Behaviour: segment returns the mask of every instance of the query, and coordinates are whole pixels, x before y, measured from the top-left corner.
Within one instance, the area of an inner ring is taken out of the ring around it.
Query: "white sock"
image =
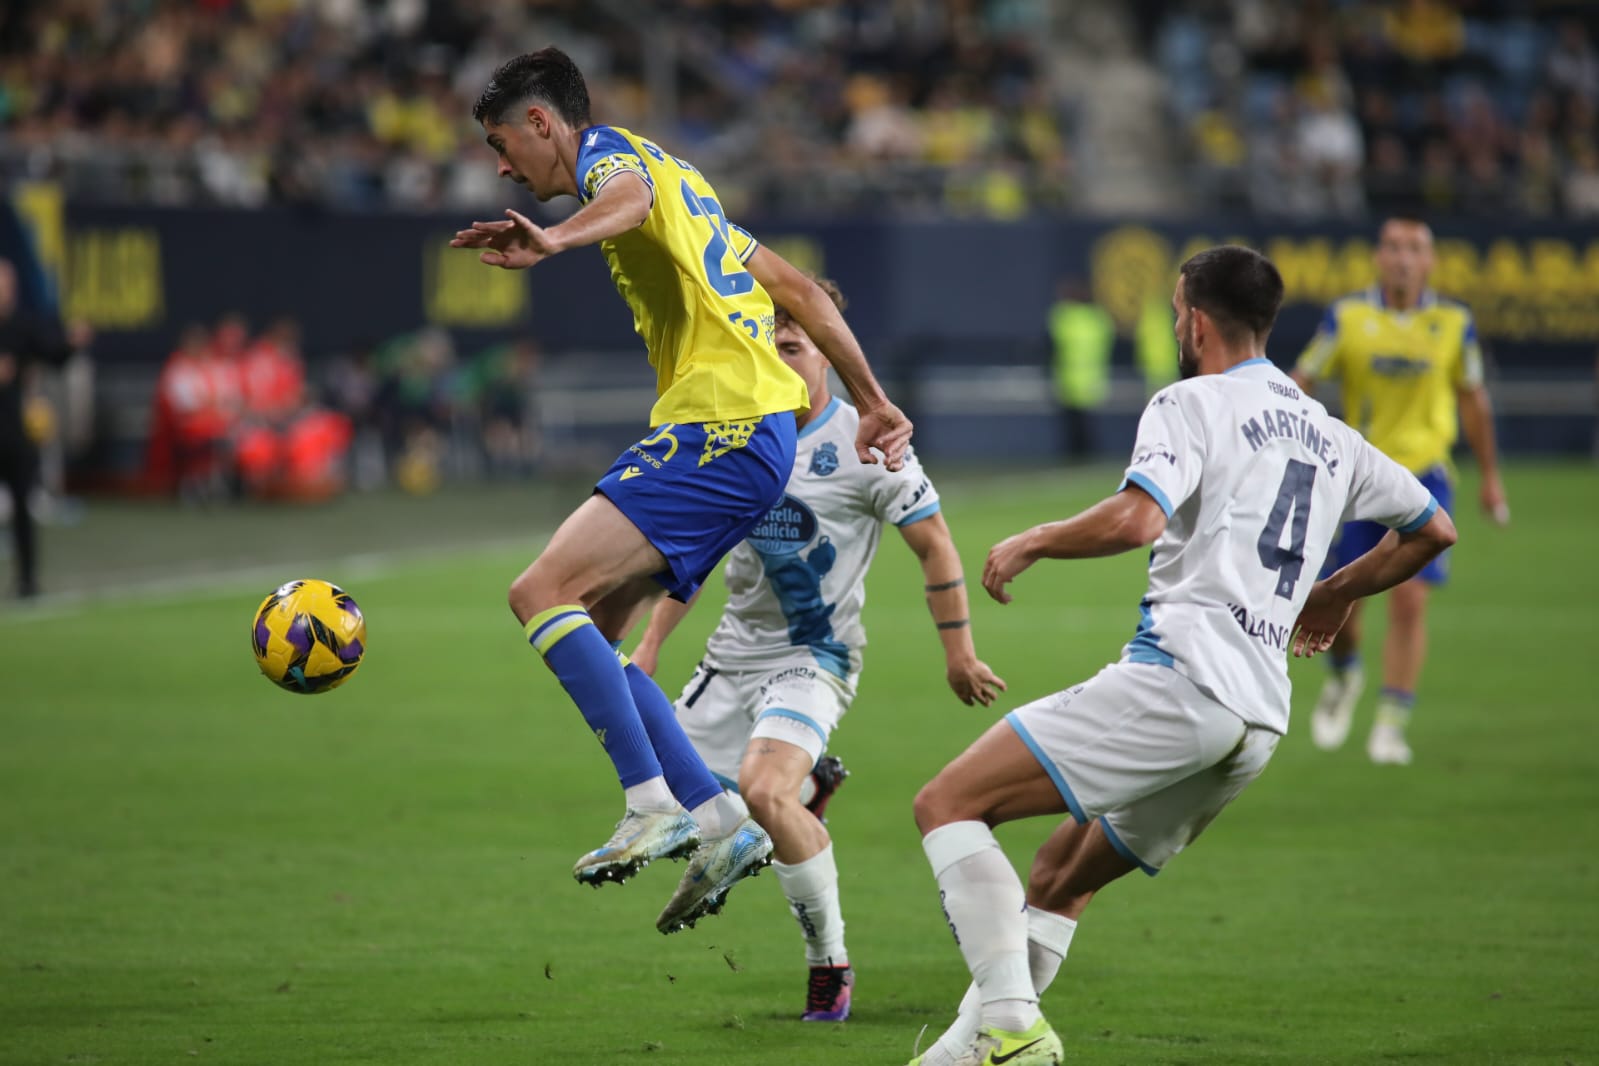
[[[715,840],[731,835],[747,817],[747,808],[740,799],[727,792],[723,791],[691,810],[690,813],[700,828],[702,840]]]
[[[838,879],[832,843],[804,862],[789,865],[774,861],[772,867],[791,910],[804,935],[808,966],[848,966],[848,960],[844,942],[844,924],[839,900]]]
[[[803,806],[808,805],[815,797],[817,790],[815,777],[808,774],[801,782],[799,793],[799,803]]]
[[[668,787],[663,775],[659,775],[624,789],[626,807],[631,810],[655,812],[677,810],[680,806]]]
[[[1053,981],[1068,951],[1077,923],[1061,915],[1028,906],[1028,960],[1035,991],[1040,997]],[[981,1004],[977,985],[970,985],[959,1006],[957,1018],[929,1049],[923,1059],[923,1066],[954,1066],[957,1056],[975,1041],[981,1021]]]
[[[1013,1032],[1025,1031],[1040,1017],[1028,962],[1026,902],[1021,882],[987,826],[976,820],[945,825],[924,836],[923,846],[938,883],[946,917],[980,993],[982,1024]]]
[[[1066,957],[1077,926],[1077,921],[1036,907],[1028,906],[1028,954],[1030,971],[1036,993],[1040,996],[1050,987]]]

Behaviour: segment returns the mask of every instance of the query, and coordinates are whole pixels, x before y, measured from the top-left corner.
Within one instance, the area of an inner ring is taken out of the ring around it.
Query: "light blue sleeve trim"
[[[941,506],[939,501],[935,501],[895,522],[896,526],[903,528],[930,517],[940,512]]]
[[[1012,728],[1044,769],[1060,793],[1074,819],[1081,824],[1086,824],[1089,820],[1071,790],[1059,768],[1045,752],[1018,718],[1016,712],[1007,713],[1005,720]]]
[[[758,724],[761,720],[771,717],[778,717],[792,720],[807,726],[814,731],[820,739],[824,751],[828,741],[828,735],[818,722],[802,713],[784,708],[768,708],[758,715],[754,722]]]
[[[1168,519],[1173,515],[1174,509],[1165,493],[1146,475],[1135,471],[1127,474],[1118,489],[1118,493],[1129,484],[1136,485],[1150,495],[1161,508],[1163,512]]]
[[[1115,832],[1108,819],[1103,817],[1098,820],[1108,841],[1116,852],[1125,859],[1135,864],[1147,875],[1154,876],[1159,873],[1159,869],[1149,865],[1139,858],[1121,839]]]
[[[1394,527],[1399,533],[1413,533],[1426,525],[1439,509],[1439,504],[1435,497],[1429,494],[1429,503],[1420,516],[1402,526]]]

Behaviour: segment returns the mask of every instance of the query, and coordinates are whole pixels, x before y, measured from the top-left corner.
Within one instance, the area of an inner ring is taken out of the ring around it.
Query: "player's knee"
[[[739,787],[740,793],[758,823],[765,825],[776,820],[775,816],[788,806],[799,807],[797,786],[791,787],[788,782],[777,779],[774,775],[755,773],[745,773],[740,776]]]
[[[548,565],[541,565],[541,559],[528,568],[512,582],[508,591],[508,601],[513,611],[524,622],[539,612],[568,604],[585,604],[585,598],[578,589],[571,587]]]
[[[951,802],[952,798],[936,776],[919,790],[913,802],[913,812],[918,829],[925,835],[935,829],[954,821],[963,820]]]
[[[535,593],[535,586],[531,578],[531,571],[526,571],[511,582],[507,594],[508,604],[518,620],[524,624],[542,609]]]

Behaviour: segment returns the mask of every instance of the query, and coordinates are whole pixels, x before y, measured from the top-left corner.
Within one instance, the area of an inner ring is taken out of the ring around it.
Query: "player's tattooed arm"
[[[1005,682],[977,657],[970,628],[969,605],[961,561],[942,513],[935,513],[928,517],[899,528],[907,543],[918,557],[924,577],[924,589],[929,610],[945,652],[947,680],[951,688],[964,703],[989,706],[1006,687]]]

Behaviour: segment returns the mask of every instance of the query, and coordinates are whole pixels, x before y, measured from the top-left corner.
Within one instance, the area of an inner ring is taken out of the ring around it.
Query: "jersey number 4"
[[[704,250],[703,261],[708,281],[714,291],[725,297],[737,296],[752,291],[755,283],[753,276],[741,267],[728,274],[722,270],[722,263],[727,253],[729,240],[726,223],[721,207],[715,199],[699,196],[684,178],[680,187],[683,199],[691,215],[707,218],[712,230],[711,237]]]
[[[1257,542],[1258,557],[1264,567],[1278,573],[1276,596],[1291,600],[1304,565],[1304,548],[1312,497],[1312,491],[1317,469],[1311,464],[1289,459],[1275,502]],[[1290,541],[1286,548],[1281,543],[1285,527],[1289,525]]]

